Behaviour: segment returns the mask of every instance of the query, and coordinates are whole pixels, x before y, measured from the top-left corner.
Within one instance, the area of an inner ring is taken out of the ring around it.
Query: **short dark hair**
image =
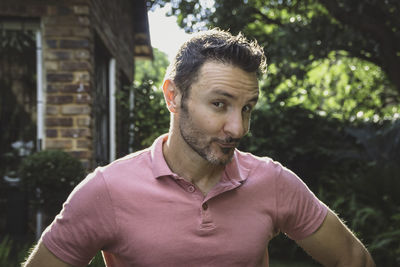
[[[250,41],[244,37],[241,33],[235,36],[226,31],[216,28],[201,32],[196,34],[181,46],[174,60],[169,67],[166,77],[172,80],[181,92],[183,101],[187,97],[190,87],[197,79],[199,70],[204,63],[208,61],[215,61],[230,64],[238,67],[247,72],[254,72],[261,74],[266,72],[266,59],[262,47],[258,45],[257,40]]]

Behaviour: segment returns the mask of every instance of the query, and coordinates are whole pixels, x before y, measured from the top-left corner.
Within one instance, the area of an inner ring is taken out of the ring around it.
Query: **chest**
[[[274,233],[273,216],[273,210],[266,206],[260,198],[249,195],[245,188],[238,188],[221,193],[212,198],[208,199],[195,187],[189,184],[185,186],[179,186],[173,194],[159,190],[144,190],[136,192],[135,200],[123,205],[117,205],[116,212],[119,236],[119,240],[110,250],[116,255],[131,265],[140,266],[237,266],[261,266],[265,259],[266,248]]]

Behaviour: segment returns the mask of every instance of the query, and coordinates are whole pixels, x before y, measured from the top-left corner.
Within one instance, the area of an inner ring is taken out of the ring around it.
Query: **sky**
[[[185,31],[179,27],[174,16],[168,17],[165,15],[168,9],[169,8],[163,7],[165,8],[158,8],[154,11],[148,11],[149,25],[150,34],[151,42],[152,46],[166,53],[170,61],[172,60],[181,44],[189,37],[189,34],[185,33]]]

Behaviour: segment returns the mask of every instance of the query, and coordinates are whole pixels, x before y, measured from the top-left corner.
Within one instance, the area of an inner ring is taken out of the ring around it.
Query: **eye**
[[[226,105],[222,102],[217,101],[212,103],[216,108],[220,109],[224,107]]]
[[[243,107],[242,112],[246,112],[247,113],[251,112],[253,108],[251,105],[247,105]]]

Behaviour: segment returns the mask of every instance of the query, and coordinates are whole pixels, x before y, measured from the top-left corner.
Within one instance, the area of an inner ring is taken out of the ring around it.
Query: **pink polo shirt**
[[[151,148],[133,154],[116,161],[105,167],[98,168],[76,187],[65,203],[61,212],[43,234],[42,239],[46,247],[60,259],[75,266],[86,266],[99,249],[103,251],[108,266],[231,266],[268,266],[267,243],[281,230],[291,238],[296,240],[305,238],[314,232],[322,223],[328,210],[295,174],[268,158],[261,158],[235,150],[234,159],[227,166],[220,182],[205,196],[192,184],[172,172],[165,161],[162,152],[162,145],[168,136],[164,135],[157,139]]]

